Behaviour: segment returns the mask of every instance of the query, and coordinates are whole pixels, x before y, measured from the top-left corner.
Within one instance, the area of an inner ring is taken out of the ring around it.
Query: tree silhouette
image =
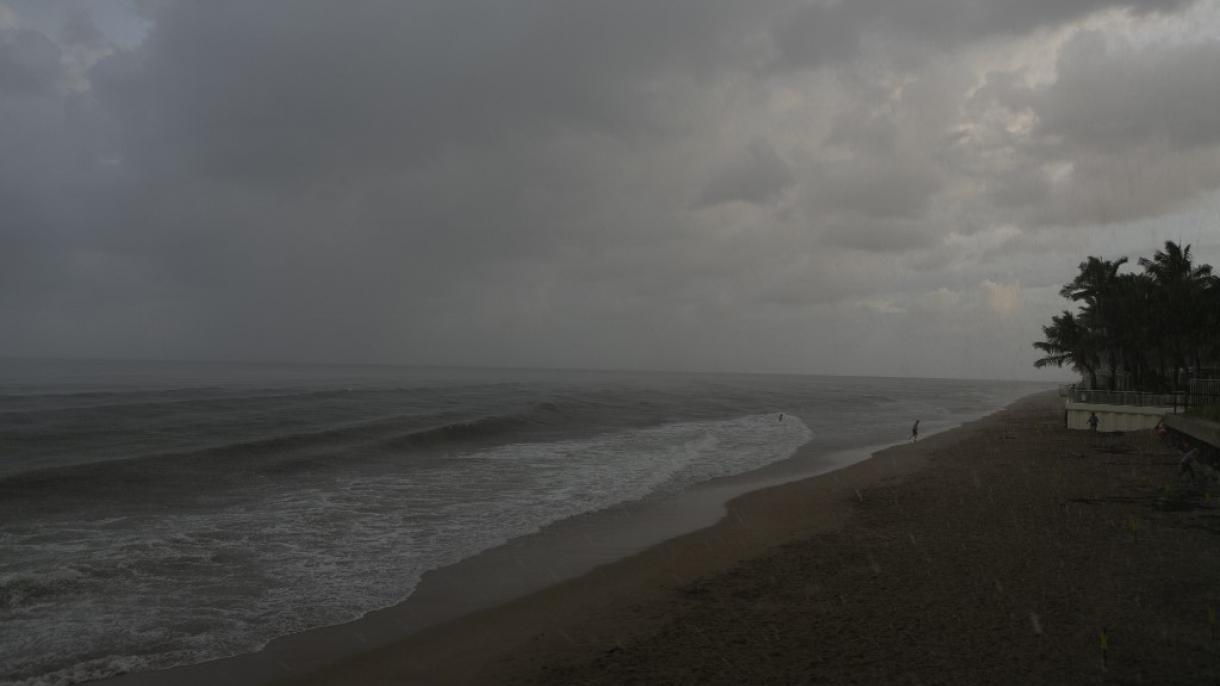
[[[1168,240],[1164,250],[1157,250],[1152,259],[1140,258],[1139,263],[1157,286],[1157,305],[1163,314],[1160,330],[1168,343],[1174,366],[1174,386],[1178,386],[1176,375],[1188,373],[1193,363],[1195,376],[1200,375],[1208,334],[1207,293],[1213,280],[1211,265],[1193,265],[1190,244],[1183,248]]]
[[[1046,355],[1035,362],[1035,367],[1067,366],[1087,377],[1091,386],[1097,388],[1099,374],[1104,372],[1109,389],[1115,389],[1121,374],[1138,389],[1149,390],[1180,389],[1189,377],[1200,377],[1207,364],[1215,365],[1220,358],[1220,285],[1210,265],[1194,263],[1190,249],[1169,241],[1151,257],[1137,260],[1144,273],[1119,273],[1129,259],[1106,260],[1092,255],[1079,265],[1079,273],[1059,291],[1061,295],[1079,305],[1079,312],[1064,311],[1043,328],[1044,340],[1033,345]]]
[[[1038,369],[1049,366],[1062,367],[1067,366],[1089,377],[1091,386],[1096,387],[1097,383],[1096,371],[1098,358],[1095,343],[1089,331],[1082,326],[1071,312],[1065,311],[1059,316],[1052,317],[1052,325],[1042,327],[1046,340],[1034,343],[1034,347],[1046,353],[1046,357],[1041,358],[1034,363]]]

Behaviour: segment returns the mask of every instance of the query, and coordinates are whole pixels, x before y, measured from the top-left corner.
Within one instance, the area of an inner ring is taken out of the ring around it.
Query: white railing
[[[1220,379],[1191,379],[1188,386],[1189,390],[1161,393],[1121,390],[1092,389],[1074,384],[1060,386],[1059,395],[1073,402],[1082,403],[1171,408],[1173,413],[1182,412],[1189,408],[1220,405]]]
[[[1214,396],[1220,396],[1220,379],[1190,379],[1188,385],[1191,395]]]
[[[1136,391],[1113,391],[1075,388],[1070,390],[1068,396],[1073,402],[1096,404],[1175,408],[1185,405],[1185,393],[1148,393]]]

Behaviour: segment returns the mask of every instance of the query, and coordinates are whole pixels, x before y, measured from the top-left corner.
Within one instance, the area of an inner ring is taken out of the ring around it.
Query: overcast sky
[[[1148,256],[1168,238],[1193,244],[1197,257],[1220,267],[1220,2],[1213,0],[330,0],[0,0],[0,355],[667,369],[1008,378],[1063,378],[1031,369],[1041,325],[1066,304],[1056,293],[1086,255]]]

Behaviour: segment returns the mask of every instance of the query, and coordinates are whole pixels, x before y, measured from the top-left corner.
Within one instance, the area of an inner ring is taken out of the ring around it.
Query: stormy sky
[[[258,0],[0,0],[0,355],[745,371],[1004,378],[1063,378],[1031,369],[1039,326],[1065,305],[1056,293],[1086,255],[1149,255],[1167,238],[1192,243],[1200,260],[1220,264],[1220,2],[1212,0]]]

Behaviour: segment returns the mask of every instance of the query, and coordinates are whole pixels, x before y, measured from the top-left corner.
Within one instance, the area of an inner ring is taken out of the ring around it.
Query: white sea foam
[[[277,635],[345,621],[405,599],[425,571],[444,566],[567,517],[629,501],[675,492],[709,479],[739,473],[787,458],[813,434],[796,416],[779,422],[769,413],[727,420],[684,422],[581,439],[505,445],[375,476],[321,477],[286,490],[276,483],[251,483],[249,497],[220,500],[165,514],[131,513],[101,523],[52,518],[28,529],[5,531],[0,541],[0,606],[7,614],[0,630],[0,684],[48,686],[101,677],[135,669],[154,669],[252,651]]]

